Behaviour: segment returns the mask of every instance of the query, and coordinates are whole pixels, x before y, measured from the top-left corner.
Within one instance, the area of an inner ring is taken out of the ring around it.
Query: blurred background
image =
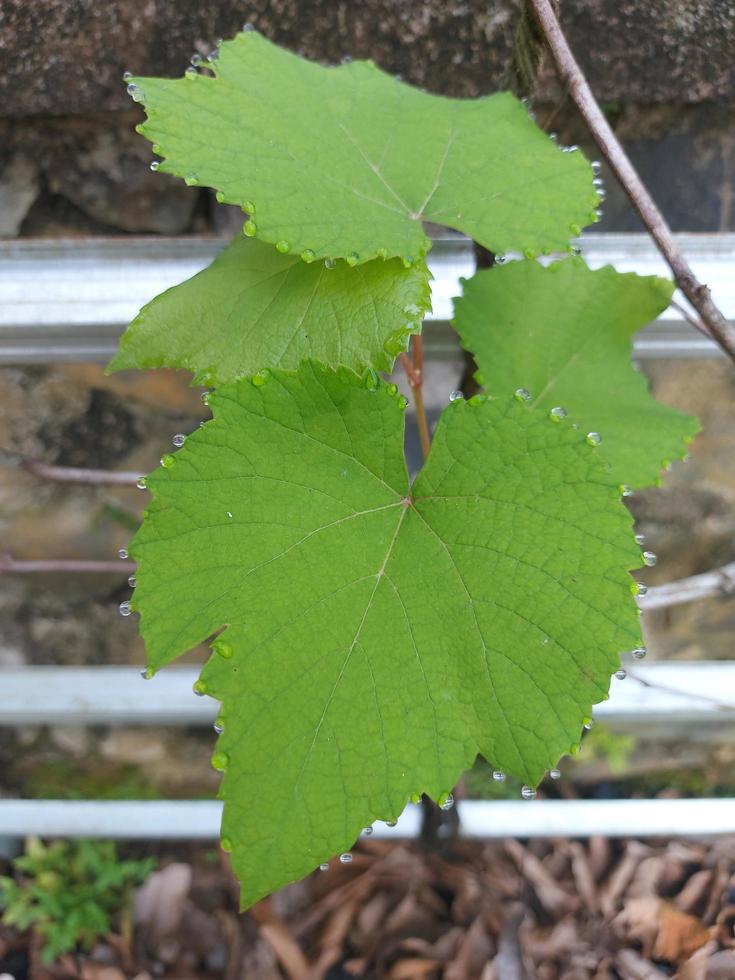
[[[129,570],[115,557],[129,542],[147,498],[134,484],[112,486],[47,480],[36,463],[144,474],[155,467],[176,433],[192,431],[208,413],[185,373],[103,374],[125,320],[111,306],[143,290],[152,267],[176,282],[238,231],[242,212],[215,204],[214,193],[150,171],[151,147],[134,129],[144,114],[126,95],[122,72],[175,76],[249,22],[271,40],[315,60],[371,57],[383,68],[433,92],[469,98],[510,86],[530,99],[540,125],[597,159],[583,124],[543,58],[530,90],[516,71],[521,4],[515,0],[363,0],[359,3],[330,0],[114,0],[3,0],[0,10],[0,547],[0,670],[17,672],[29,666],[144,665],[134,617],[119,617],[118,606],[130,596]],[[100,960],[68,961],[54,974],[12,932],[0,938],[0,962],[11,976],[49,976],[306,977],[305,955],[318,976],[558,978],[735,978],[734,958],[718,972],[677,972],[707,941],[655,951],[660,912],[628,903],[646,897],[671,904],[705,930],[722,929],[707,959],[726,951],[721,915],[731,889],[732,839],[709,846],[666,840],[609,844],[453,845],[453,822],[444,814],[431,832],[427,859],[408,846],[366,841],[350,868],[334,868],[329,885],[298,886],[261,913],[238,920],[235,893],[213,845],[137,845],[162,868],[175,867],[142,909],[162,903],[171,914],[136,943],[118,922],[122,948],[105,940]],[[716,0],[561,0],[561,22],[599,101],[675,232],[686,233],[693,265],[705,260],[735,279],[735,5]],[[677,329],[635,355],[657,398],[700,417],[703,428],[686,463],[676,463],[660,488],[633,495],[628,503],[659,562],[639,577],[653,587],[735,561],[735,467],[732,363]],[[196,799],[214,796],[219,777],[210,768],[211,730],[194,726],[50,724],[28,713],[27,721],[0,730],[0,792],[5,799]],[[694,732],[669,718],[592,728],[580,753],[540,795],[568,798],[735,797],[735,715],[719,702],[735,703],[735,692],[715,680],[703,697],[719,714]],[[723,593],[644,615],[648,661],[722,662],[732,659],[735,600]],[[462,355],[438,320],[427,327],[427,406],[435,418],[463,374]],[[591,230],[626,260],[640,247],[640,223],[605,167],[604,218]],[[495,782],[480,765],[458,791],[463,797],[517,798],[519,786]],[[93,572],[29,571],[13,561],[107,561]],[[653,973],[615,959],[632,948]]]

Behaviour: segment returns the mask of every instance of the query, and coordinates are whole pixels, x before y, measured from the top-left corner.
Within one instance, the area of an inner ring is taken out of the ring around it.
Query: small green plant
[[[111,931],[114,917],[128,900],[132,886],[143,882],[153,869],[154,859],[118,861],[115,844],[107,841],[58,841],[48,845],[32,837],[28,842],[26,853],[12,862],[18,878],[0,877],[0,903],[3,924],[22,930],[34,928],[43,940],[43,962],[50,963],[60,955],[79,948],[90,950],[95,942]]]
[[[126,77],[130,96],[145,107],[147,119],[138,129],[153,143],[155,169],[216,190],[217,201],[243,209],[243,231],[205,271],[154,299],[129,326],[110,370],[166,366],[190,370],[214,417],[188,437],[180,433],[145,484],[154,498],[129,550],[138,565],[134,595],[120,611],[139,613],[148,654],[146,677],[206,639],[214,651],[194,689],[222,701],[213,766],[223,772],[223,849],[231,851],[245,906],[351,847],[362,829],[377,819],[394,821],[410,798],[443,800],[477,755],[522,782],[525,799],[564,753],[577,750],[582,730],[627,650],[643,655],[632,568],[656,561],[635,537],[622,496],[658,481],[667,462],[683,457],[698,422],[654,400],[631,364],[631,337],[669,304],[672,282],[589,268],[570,241],[597,218],[602,192],[595,170],[576,147],[560,147],[536,126],[525,105],[507,92],[472,100],[446,99],[413,89],[364,61],[327,69],[275,47],[254,31],[244,31],[178,80]],[[475,356],[481,392],[467,400],[452,391],[432,439],[423,406],[421,329],[431,299],[426,222],[463,232],[495,255],[495,264],[464,283],[453,321],[461,343]],[[407,374],[426,460],[415,480],[408,475],[404,453],[405,398],[387,376],[399,356]]]

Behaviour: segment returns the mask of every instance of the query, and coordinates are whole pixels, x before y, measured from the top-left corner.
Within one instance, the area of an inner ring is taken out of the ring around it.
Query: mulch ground
[[[215,980],[351,980],[362,977],[395,980],[705,980],[735,980],[735,838],[712,841],[608,841],[600,838],[583,841],[448,842],[442,854],[411,844],[363,840],[349,865],[333,861],[328,869],[283,890],[244,915],[237,914],[237,887],[223,861],[206,862],[204,851],[187,860],[165,858],[120,920],[120,934],[109,936],[89,954],[65,957],[48,969],[40,964],[38,937],[0,931],[0,971],[18,980],[156,980],[160,978]]]

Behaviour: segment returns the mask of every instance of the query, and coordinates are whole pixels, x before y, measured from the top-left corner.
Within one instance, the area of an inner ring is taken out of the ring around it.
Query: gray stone
[[[273,41],[318,60],[335,63],[345,55],[374,58],[378,64],[418,85],[447,94],[473,96],[501,86],[509,65],[520,0],[364,0],[299,0],[214,0],[206,5],[192,0],[159,0],[155,3],[82,0],[5,0],[0,10],[0,51],[13,70],[0,74],[0,103],[6,116],[79,113],[123,109],[129,104],[120,78],[124,70],[145,74],[181,75],[193,50],[206,54],[219,37],[231,37],[246,19]],[[561,20],[596,92],[602,100],[668,101],[731,100],[735,97],[735,59],[731,58],[735,33],[735,5],[728,0],[564,0]],[[546,72],[544,86],[554,88],[553,76]]]
[[[0,179],[0,238],[17,237],[23,221],[39,193],[38,169],[34,163],[21,155],[17,155],[4,167]]]

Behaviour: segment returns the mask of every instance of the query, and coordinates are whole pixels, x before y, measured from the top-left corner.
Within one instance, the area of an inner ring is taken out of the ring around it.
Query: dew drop
[[[229,754],[223,751],[221,752],[215,752],[212,756],[210,761],[213,769],[222,772],[226,770],[229,763]]]
[[[160,166],[160,161],[153,160],[150,164],[150,170],[154,172],[158,171],[158,170]]]
[[[645,543],[645,535],[641,533],[639,533],[635,535],[635,540],[638,545],[641,546]]]
[[[160,460],[160,465],[164,468],[170,468],[174,465],[175,461],[175,457],[170,454],[164,454]]]
[[[119,604],[119,612],[121,616],[126,617],[130,615],[132,611],[131,609],[131,605],[129,601],[124,601]]]
[[[549,416],[551,420],[557,422],[561,421],[567,417],[567,413],[565,409],[561,406],[557,406],[552,408],[549,412]]]
[[[351,853],[345,852],[340,855],[339,859],[340,863],[344,864],[348,864],[353,861],[353,857]]]
[[[532,260],[536,258],[536,250],[530,247],[523,248],[523,256],[527,259]]]
[[[206,683],[201,680],[197,680],[192,687],[194,694],[200,697],[205,696],[208,690]]]
[[[388,384],[386,389],[388,394],[392,396],[396,396],[398,392],[398,388],[395,383]]]
[[[484,394],[475,394],[468,400],[468,404],[472,406],[479,406],[487,402],[488,396]]]
[[[624,680],[627,676],[626,670],[622,668],[614,672],[614,677],[619,680]]]
[[[196,68],[202,64],[203,60],[202,56],[197,52],[196,52],[191,56],[190,61],[191,65]]]
[[[402,258],[402,261],[404,268],[411,268],[414,264],[414,257],[409,255]]]
[[[349,266],[353,267],[357,265],[359,261],[359,255],[355,252],[350,252],[346,257],[346,261]]]
[[[655,553],[648,551],[644,551],[642,554],[642,559],[645,565],[651,567],[656,565],[657,561],[657,557]]]
[[[135,576],[136,575],[130,575],[127,581],[129,586],[134,589],[135,588],[137,584],[137,580]]]
[[[416,304],[412,303],[405,306],[403,310],[404,314],[408,316],[419,316],[421,312],[420,307]]]
[[[247,22],[242,25],[242,32],[247,33],[253,32],[255,29],[253,23]]]
[[[210,396],[210,392],[209,391],[205,391],[201,393],[201,401],[202,401],[204,405],[209,405]]]
[[[586,441],[589,445],[596,446],[600,445],[602,441],[602,438],[599,433],[595,432],[589,432],[586,437]]]
[[[637,660],[642,660],[646,657],[647,653],[647,647],[637,647],[631,651],[632,657]]]
[[[319,869],[321,872],[325,872],[329,870],[329,863],[324,862],[319,865]]]
[[[147,680],[151,680],[154,676],[155,672],[152,667],[148,666],[140,671],[140,675],[142,679]]]
[[[230,519],[234,518],[233,517],[233,513],[231,511],[227,511],[226,514],[226,516]]]
[[[137,84],[131,82],[127,86],[127,93],[135,103],[140,102],[144,99],[144,94],[140,88]]]
[[[598,161],[591,161],[591,168],[594,174],[597,175],[601,172],[601,163]]]
[[[190,173],[185,176],[184,181],[187,186],[194,186],[198,184],[199,180],[198,175],[194,173]]]
[[[553,780],[557,780],[561,778],[561,771],[557,768],[556,768],[549,771],[549,777]]]
[[[492,773],[492,779],[497,782],[501,783],[506,780],[506,775],[504,771],[500,770],[494,770]]]
[[[528,402],[531,398],[531,393],[525,388],[517,388],[514,394],[516,399],[523,402]]]
[[[336,261],[333,257],[328,257],[324,259],[324,264],[326,268],[331,270],[336,267]]]
[[[536,796],[536,791],[532,786],[524,785],[521,790],[521,795],[523,799],[534,799]]]
[[[128,549],[123,547],[123,548],[118,549],[118,557],[123,560],[127,559],[129,554]]]
[[[633,492],[630,486],[626,484],[622,484],[618,486],[618,491],[622,497],[628,497],[632,496]]]
[[[228,837],[224,836],[221,839],[220,844],[221,848],[224,852],[229,853],[232,851],[233,847],[231,840]]]
[[[226,203],[226,196],[223,191],[218,190],[215,194],[215,198],[218,203],[222,204]]]
[[[300,258],[306,263],[310,263],[314,261],[316,257],[315,252],[310,249],[306,249],[301,252]]]
[[[372,824],[368,826],[364,827],[362,832],[364,836],[371,836],[373,833],[373,829]]]
[[[198,73],[196,68],[190,66],[185,69],[185,77],[188,79],[192,79],[197,77]]]
[[[213,642],[211,649],[224,659],[231,659],[234,655],[234,648],[230,643],[223,639],[218,639]]]
[[[642,583],[635,583],[635,594],[638,596],[645,596],[648,591],[648,586]]]
[[[582,231],[581,227],[575,223],[571,223],[569,226],[569,230],[573,237],[578,237],[581,235]]]
[[[186,440],[186,436],[183,434],[177,434],[172,437],[172,442],[175,447],[179,448],[183,446]]]
[[[397,824],[397,820],[387,820],[389,821],[385,821],[386,826],[390,828],[394,828]]]
[[[278,252],[282,254],[288,253],[290,249],[290,243],[285,240],[280,240],[276,243],[275,247]]]
[[[379,247],[376,252],[376,257],[381,259],[385,261],[388,256],[388,250],[384,247]]]
[[[379,378],[376,371],[371,368],[367,370],[364,379],[364,384],[365,388],[371,391],[377,390],[379,383]]]
[[[244,200],[241,206],[242,210],[250,215],[254,214],[256,209],[255,205],[252,201],[248,200]]]
[[[213,729],[216,734],[221,735],[224,731],[224,725],[218,718],[213,725]]]
[[[248,237],[255,237],[257,230],[257,226],[255,222],[251,220],[249,220],[244,223],[243,228],[243,233]]]
[[[463,400],[463,394],[461,390],[452,390],[449,395],[449,403],[453,402]]]
[[[447,811],[451,810],[454,806],[454,796],[450,793],[446,793],[440,798],[439,802],[439,806],[442,811]]]
[[[257,387],[261,387],[265,385],[268,381],[270,377],[270,371],[267,369],[263,369],[258,372],[252,377],[252,381],[253,385]]]
[[[588,717],[583,720],[583,728],[587,731],[591,730],[593,726],[593,718]]]
[[[133,77],[131,72],[129,71],[124,71],[122,76],[123,82],[127,82]]]

